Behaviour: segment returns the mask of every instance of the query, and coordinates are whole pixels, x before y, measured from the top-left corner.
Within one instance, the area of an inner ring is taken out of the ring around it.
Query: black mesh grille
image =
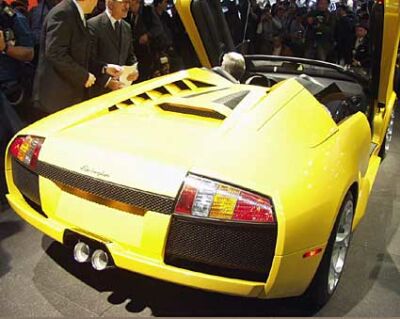
[[[39,184],[38,175],[27,168],[20,163],[16,159],[12,158],[12,174],[14,183],[18,189],[23,195],[34,203],[40,206],[41,205],[39,191]]]
[[[39,161],[36,170],[38,174],[53,181],[82,190],[89,193],[106,199],[113,200],[140,208],[155,211],[162,213],[171,213],[174,205],[174,198],[152,193],[105,181],[65,169],[46,163]]]
[[[277,228],[276,224],[272,225],[263,225],[205,220],[194,218],[178,216],[173,216],[168,237],[165,255],[165,263],[171,265],[195,271],[233,278],[265,282],[268,277],[275,251]]]

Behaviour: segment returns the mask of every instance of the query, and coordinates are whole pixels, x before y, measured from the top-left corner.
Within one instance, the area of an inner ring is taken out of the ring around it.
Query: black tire
[[[387,142],[386,137],[386,135],[384,139],[378,155],[380,158],[381,156],[381,161],[382,161],[386,158],[387,154],[386,145]]]
[[[353,217],[351,221],[351,225],[352,225],[354,218],[355,205],[353,196],[350,190],[346,195],[341,207],[330,236],[322,259],[315,275],[310,285],[306,291],[304,295],[306,303],[313,307],[320,308],[326,304],[330,298],[334,293],[338,285],[338,282],[332,291],[329,291],[328,286],[328,280],[331,260],[332,256],[333,248],[335,242],[336,236],[338,229],[340,220],[344,212],[347,202],[351,201],[353,205]],[[339,280],[343,271],[343,269],[339,276]],[[347,256],[347,252],[344,261],[345,262]],[[351,233],[350,238],[351,240]]]

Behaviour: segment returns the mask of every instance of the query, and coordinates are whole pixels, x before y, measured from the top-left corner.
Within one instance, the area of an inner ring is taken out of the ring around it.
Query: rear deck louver
[[[215,85],[195,80],[187,79],[183,79],[160,86],[147,91],[142,93],[135,96],[130,99],[133,104],[141,104],[147,101],[155,101],[162,97],[173,96],[181,92],[187,91],[188,92],[193,91],[198,88],[214,87]]]

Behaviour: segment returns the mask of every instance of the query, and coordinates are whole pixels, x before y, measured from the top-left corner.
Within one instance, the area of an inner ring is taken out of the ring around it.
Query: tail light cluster
[[[275,223],[272,203],[268,198],[222,183],[205,178],[189,174],[185,179],[175,207],[175,213],[180,214],[208,218],[259,223]]]
[[[33,170],[36,168],[37,163],[40,150],[42,145],[44,141],[44,138],[27,135],[28,136],[19,136],[13,140],[9,149],[12,156],[17,159],[25,165]]]

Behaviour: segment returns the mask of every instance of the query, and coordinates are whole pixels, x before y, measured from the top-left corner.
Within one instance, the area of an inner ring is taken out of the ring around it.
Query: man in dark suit
[[[355,67],[361,67],[365,69],[369,68],[371,63],[370,59],[369,44],[368,29],[368,25],[364,24],[358,24],[356,27],[356,38],[354,43],[353,52],[353,61],[352,65]]]
[[[132,30],[132,35],[135,54],[138,60],[139,79],[137,80],[140,82],[146,80],[150,78],[153,72],[154,62],[154,54],[151,49],[151,45],[150,44],[152,35],[150,33],[145,23],[145,19],[143,11],[143,5],[140,0],[130,0],[129,11],[126,21],[130,23]],[[151,21],[152,15],[149,16]]]
[[[134,54],[131,26],[123,19],[127,17],[129,6],[129,0],[106,0],[106,10],[101,14],[88,20],[88,24],[89,30],[92,36],[92,49],[91,60],[100,64],[117,66],[132,65],[136,62],[136,58]],[[124,87],[123,83],[119,81],[118,77],[113,77],[98,69],[92,69],[97,79],[94,88],[93,92],[95,96]],[[128,76],[128,80],[132,81],[136,80],[139,72],[135,71]]]
[[[44,22],[41,36],[39,61],[34,84],[34,101],[36,106],[43,112],[43,116],[55,112],[73,104],[83,101],[87,96],[87,89],[93,85],[96,79],[94,75],[88,71],[88,67],[90,50],[90,35],[86,28],[85,13],[90,13],[97,4],[97,0],[63,0],[48,13]]]

